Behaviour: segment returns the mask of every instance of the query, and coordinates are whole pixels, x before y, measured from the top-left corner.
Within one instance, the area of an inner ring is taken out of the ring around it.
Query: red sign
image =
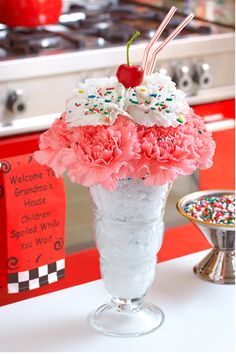
[[[0,160],[0,211],[1,215],[0,220],[0,287],[8,287],[8,292],[11,293],[34,289],[46,284],[56,281],[64,276],[64,259],[65,255],[64,244],[65,202],[64,182],[62,178],[56,178],[53,171],[48,167],[39,165],[34,159],[32,155],[23,155],[10,158],[6,160]]]

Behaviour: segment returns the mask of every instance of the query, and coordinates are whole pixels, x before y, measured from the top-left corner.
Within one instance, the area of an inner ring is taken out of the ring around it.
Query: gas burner
[[[212,30],[210,26],[208,25],[203,25],[199,23],[197,22],[199,21],[193,21],[186,26],[181,33],[182,37],[183,36],[190,34],[211,34],[212,32]],[[170,32],[178,26],[182,21],[182,17],[175,17],[177,18],[172,18],[169,24],[168,23],[168,28]]]
[[[61,15],[59,19],[59,22],[60,24],[73,29],[74,28],[80,28],[85,21],[86,20],[86,16],[84,12],[73,12],[75,13],[63,14]]]
[[[137,39],[136,43],[150,40],[153,36],[157,28],[165,17],[167,11],[163,8],[155,8],[148,6],[123,1],[119,1],[117,6],[106,0],[94,1],[95,6],[91,7],[87,6],[84,0],[84,6],[78,6],[78,0],[68,0],[68,5],[65,12],[60,16],[58,25],[43,26],[34,29],[18,28],[12,29],[0,24],[0,60],[10,59],[20,57],[29,57],[37,54],[46,55],[77,51],[81,49],[92,49],[108,47],[119,45],[124,45],[135,32],[139,30],[141,34]],[[193,20],[189,25],[185,27],[178,38],[182,37],[202,35],[217,33],[221,30],[215,26],[204,21]],[[183,21],[183,15],[177,14],[170,22],[168,26],[165,30],[163,36],[167,36]]]
[[[90,12],[85,11],[83,12],[74,12],[69,14],[65,14],[61,15],[59,19],[59,23],[64,26],[73,30],[86,28],[90,29],[91,28],[99,28],[104,29],[110,27],[110,26],[113,22],[110,13]]]
[[[84,21],[83,26],[88,27],[96,25],[99,23],[108,23],[112,21],[111,14],[109,13],[99,13],[93,14],[85,13],[86,17],[86,21]]]
[[[149,27],[145,26],[139,26],[140,36],[139,38],[143,40],[149,41],[154,35],[156,31],[155,29],[150,26]],[[164,36],[168,36],[170,34],[170,30],[169,29],[165,29]],[[162,39],[163,35],[161,35],[160,39]]]
[[[120,19],[122,20],[126,20],[135,21],[139,20],[147,22],[148,21],[154,21],[155,23],[159,23],[161,22],[161,18],[160,14],[156,11],[149,11],[141,12],[135,11],[135,9],[131,8],[127,11],[119,11],[119,9],[111,11],[113,16],[115,16]]]
[[[92,1],[87,1],[85,0],[83,6],[82,4],[78,4],[76,1],[70,5],[70,11],[74,12],[75,11],[85,11],[88,15],[88,13],[95,16],[99,13],[103,13],[108,12],[110,8],[109,1],[107,0],[101,0],[90,2]]]
[[[32,28],[23,28],[21,27],[8,30],[7,34],[3,41],[2,46],[5,49],[11,52],[20,52],[26,54],[34,54],[57,49],[76,49],[85,47],[84,41],[79,38],[75,38],[72,34],[61,31],[59,31],[57,25],[54,32],[51,28],[54,26],[44,27]]]
[[[111,27],[110,27],[108,31],[106,30],[102,30],[100,31],[100,35],[108,41],[112,43],[121,43],[123,44],[127,42],[132,36],[135,32],[134,28],[132,26],[124,24],[115,24]]]
[[[131,14],[129,15],[134,14],[137,12],[137,8],[136,5],[128,5],[123,4],[119,5],[115,5],[111,7],[110,11],[113,15],[114,14],[120,15]]]

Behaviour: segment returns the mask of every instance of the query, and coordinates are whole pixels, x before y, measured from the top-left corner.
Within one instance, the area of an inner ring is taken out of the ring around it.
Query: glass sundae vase
[[[145,302],[145,296],[153,281],[156,269],[156,255],[162,245],[164,230],[163,218],[164,214],[164,209],[171,184],[165,184],[161,186],[145,186],[141,180],[124,179],[118,182],[116,190],[111,192],[99,185],[90,187],[90,191],[94,204],[94,223],[97,246],[100,254],[100,264],[102,277],[106,288],[111,297],[111,303],[100,306],[90,317],[91,324],[97,331],[116,336],[138,336],[152,331],[161,325],[164,319],[163,313],[157,306]]]

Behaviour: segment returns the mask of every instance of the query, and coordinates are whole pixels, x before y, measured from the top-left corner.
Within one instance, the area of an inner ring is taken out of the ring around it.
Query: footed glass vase
[[[94,204],[94,223],[96,242],[99,251],[101,272],[105,287],[111,296],[110,303],[100,306],[90,317],[90,322],[93,328],[100,332],[109,335],[125,337],[139,336],[151,332],[156,329],[163,323],[164,317],[162,310],[150,303],[145,302],[145,297],[154,279],[156,269],[157,253],[162,245],[164,230],[163,216],[167,197],[172,185],[168,184],[160,186],[145,186],[141,180],[126,179],[119,181],[116,191],[110,191],[97,184],[89,188]]]

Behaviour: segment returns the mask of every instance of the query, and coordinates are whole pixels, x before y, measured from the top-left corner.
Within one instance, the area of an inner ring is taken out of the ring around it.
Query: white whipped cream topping
[[[109,78],[88,79],[83,83],[79,83],[78,87],[72,91],[72,96],[66,101],[66,120],[69,127],[72,127],[88,125],[112,125],[119,114],[127,115],[127,113],[123,110],[125,94],[125,88],[121,83],[120,84],[114,76]]]
[[[185,123],[185,116],[190,108],[186,102],[185,95],[181,90],[177,90],[175,84],[170,77],[160,73],[155,73],[150,76],[145,77],[142,85],[126,90],[124,86],[114,77],[93,79],[88,79],[83,83],[79,83],[78,87],[72,91],[72,96],[66,101],[66,120],[69,127],[83,126],[88,125],[112,125],[119,114],[125,115],[136,123],[148,127],[155,125],[166,127],[176,127],[180,124]]]
[[[184,124],[185,120],[184,116],[190,110],[185,98],[185,94],[181,90],[177,90],[175,84],[170,77],[160,73],[155,73],[150,76],[145,77],[142,85],[128,89],[126,94],[125,107],[126,112],[130,115],[131,119],[138,124],[148,127],[155,125],[166,127],[176,127],[180,124]]]

